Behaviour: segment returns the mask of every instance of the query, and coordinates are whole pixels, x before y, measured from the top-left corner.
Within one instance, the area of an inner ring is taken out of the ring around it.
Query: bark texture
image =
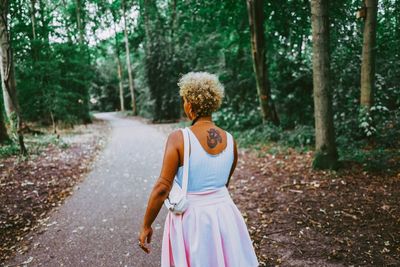
[[[321,169],[336,168],[338,156],[335,141],[330,86],[330,79],[329,75],[330,71],[329,46],[329,28],[328,5],[328,0],[311,0],[311,13],[313,52],[313,82],[314,104],[315,127],[316,151],[313,166],[316,169]]]
[[[4,104],[7,116],[10,122],[12,132],[16,133],[22,155],[27,153],[27,151],[24,144],[22,132],[22,120],[20,115],[17,97],[16,84],[15,80],[13,60],[10,39],[8,31],[7,17],[8,9],[8,0],[0,0],[0,69],[1,83],[3,94]]]
[[[251,42],[253,62],[253,66],[256,78],[257,90],[263,118],[264,121],[271,121],[278,126],[279,120],[275,107],[271,98],[270,88],[267,67],[265,52],[265,45],[264,30],[263,26],[264,22],[263,5],[263,0],[247,0],[247,5],[250,29],[251,37]]]
[[[84,35],[82,26],[81,11],[81,2],[80,0],[76,0],[76,10],[77,22],[77,26],[79,33],[79,41],[82,46],[84,43]]]
[[[117,66],[117,71],[119,86],[120,107],[121,112],[122,111],[125,111],[124,98],[124,93],[122,81],[122,66],[120,58],[120,50],[119,50],[117,34],[116,27],[116,23],[114,19],[114,27],[115,37],[114,35],[115,41],[115,54]]]
[[[375,63],[376,37],[377,15],[377,0],[364,0],[364,4],[366,8],[366,15],[363,36],[362,60],[361,71],[361,96],[360,103],[362,107],[366,107],[368,110],[373,104],[373,97],[375,78]]]
[[[132,107],[133,115],[137,115],[136,107],[136,103],[134,91],[134,84],[132,74],[132,70],[130,58],[130,53],[128,36],[126,18],[126,5],[125,0],[123,0],[122,3],[123,14],[124,26],[125,47],[126,51],[126,60],[128,72],[129,87],[131,96]]]
[[[36,0],[32,0],[30,1],[31,5],[30,7],[31,9],[31,21],[32,33],[31,46],[33,62],[35,63],[38,59],[38,52],[36,28],[36,10],[35,6],[36,4]]]
[[[31,5],[31,17],[32,31],[32,35],[33,39],[34,39],[38,38],[36,36],[36,22],[35,15],[36,11],[35,6],[36,0],[32,0],[30,1]]]
[[[0,144],[4,143],[5,141],[9,140],[9,138],[7,132],[7,131],[4,120],[2,109],[0,109]]]

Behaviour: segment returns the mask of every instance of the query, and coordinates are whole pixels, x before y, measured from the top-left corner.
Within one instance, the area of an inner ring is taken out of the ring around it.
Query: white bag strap
[[[184,140],[184,159],[183,174],[182,189],[184,193],[185,196],[187,192],[188,183],[188,179],[189,161],[189,144],[190,146],[189,139],[188,130],[186,127],[183,129],[181,129],[183,134]]]

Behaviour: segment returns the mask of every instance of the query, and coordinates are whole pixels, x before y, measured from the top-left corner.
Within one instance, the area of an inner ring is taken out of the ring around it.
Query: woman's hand
[[[151,226],[149,227],[142,226],[139,236],[139,245],[146,253],[150,253],[150,251],[149,247],[145,245],[145,241],[147,240],[148,245],[151,241],[151,239],[153,232],[153,230]]]

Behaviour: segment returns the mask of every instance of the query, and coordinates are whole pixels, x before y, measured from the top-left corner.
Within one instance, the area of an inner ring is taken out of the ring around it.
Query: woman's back
[[[232,135],[226,131],[214,125],[204,127],[204,125],[195,128],[187,127],[189,131],[190,154],[189,161],[188,192],[197,192],[220,188],[225,186],[228,180],[234,159],[234,143]],[[181,187],[183,171],[183,165],[179,167],[175,179]],[[183,156],[180,162],[183,162]]]

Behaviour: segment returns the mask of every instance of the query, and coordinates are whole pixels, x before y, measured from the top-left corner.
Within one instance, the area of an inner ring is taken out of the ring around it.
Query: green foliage
[[[117,72],[117,67],[115,63],[115,56],[112,52],[96,59],[96,65],[94,71],[96,78],[92,83],[90,89],[90,93],[94,101],[90,103],[91,110],[101,111],[105,112],[118,110],[120,109],[119,96],[119,88]],[[124,103],[127,103],[129,99],[129,95],[125,93],[123,98],[125,99]],[[128,84],[124,82],[123,86],[125,92],[128,92]],[[107,42],[101,45],[109,45]],[[125,109],[127,106],[125,104]]]
[[[241,132],[236,132],[234,134],[237,138],[239,143],[244,146],[251,146],[257,144],[267,144],[265,143],[280,141],[282,133],[282,129],[272,124],[266,123],[268,124],[261,124],[256,127],[245,130]]]
[[[26,135],[24,140],[28,151],[30,155],[38,155],[46,148],[50,145],[54,145],[60,148],[64,149],[69,147],[69,144],[58,138],[54,135],[48,133],[43,135]],[[17,142],[11,142],[11,141],[1,146],[0,147],[0,158],[6,158],[13,155],[20,155],[20,150],[19,146]]]
[[[135,84],[136,85],[137,101],[138,114],[146,118],[150,119],[154,118],[154,105],[155,101],[152,98],[147,84],[146,73],[146,66],[142,63],[144,59],[145,55],[144,49],[139,48],[135,57],[138,59],[134,64],[134,71],[136,75]]]
[[[398,148],[394,149],[388,149],[380,147],[373,149],[362,149],[357,146],[351,145],[349,147],[343,148],[339,151],[341,161],[347,162],[345,161],[355,162],[359,163],[365,171],[372,172],[376,172],[397,173],[400,169],[400,153]]]
[[[357,162],[361,164],[365,171],[377,172],[381,171],[394,172],[400,170],[400,165],[398,164],[400,155],[399,151],[400,145],[400,140],[399,136],[400,130],[399,115],[400,115],[399,111],[393,111],[383,117],[380,121],[376,119],[374,128],[375,129],[374,134],[367,138],[359,138],[366,135],[363,131],[365,128],[356,126],[359,131],[358,138],[354,139],[352,135],[341,135],[337,137],[337,141],[339,149],[340,160],[343,161]],[[372,114],[375,111],[371,111]]]
[[[229,101],[226,101],[221,109],[213,114],[213,120],[221,127],[236,131],[238,130],[240,131],[253,128],[257,126],[262,123],[261,113],[256,100],[253,96],[253,105],[239,105],[240,101],[237,97],[232,100],[232,103],[226,103]],[[239,102],[237,112],[234,108],[235,102]],[[250,100],[245,100],[246,103],[250,103]]]
[[[243,145],[263,144],[275,141],[280,146],[308,149],[314,145],[314,117],[310,7],[309,2],[295,1],[278,2],[266,1],[265,8],[266,59],[272,95],[281,123],[279,127],[262,123],[252,64],[249,25],[245,1],[214,1],[206,0],[178,1],[167,0],[147,1],[126,1],[128,30],[138,114],[155,121],[172,121],[180,118],[183,114],[177,81],[181,75],[190,71],[207,71],[217,74],[225,87],[225,98],[220,110],[213,115],[216,124],[236,134]],[[45,124],[57,123],[61,127],[90,121],[89,109],[99,111],[114,111],[120,109],[116,54],[120,57],[122,65],[122,80],[125,109],[129,111],[132,106],[128,83],[122,16],[121,0],[105,1],[81,1],[80,7],[73,0],[38,2],[36,6],[36,40],[33,36],[30,5],[13,0],[10,4],[11,18],[10,25],[20,104],[24,119]],[[383,156],[384,152],[399,148],[400,132],[399,120],[400,100],[400,8],[398,1],[379,1],[376,52],[376,74],[373,105],[370,110],[360,109],[360,75],[363,21],[355,19],[354,13],[360,6],[360,1],[348,0],[329,1],[331,77],[331,88],[335,130],[341,160],[354,160],[378,168],[368,155]],[[318,155],[317,165],[325,165],[326,155]],[[77,9],[80,13],[82,27],[78,30]],[[81,32],[85,40],[80,42]]]
[[[289,146],[294,147],[298,147],[302,148],[307,147],[311,147],[314,145],[315,141],[315,134],[314,129],[312,126],[304,125],[296,125],[296,126],[293,130],[289,130],[284,132],[282,137],[283,143]]]
[[[12,155],[16,155],[20,154],[20,148],[18,144],[13,142],[9,142],[8,144],[3,144],[5,145],[0,146],[0,158],[6,158]]]
[[[58,3],[49,3],[49,5],[35,5],[35,16],[36,22],[35,27],[36,39],[33,39],[31,13],[30,6],[20,6],[19,1],[10,1],[10,10],[12,17],[11,24],[13,49],[16,69],[17,85],[19,96],[19,101],[23,118],[29,121],[39,122],[47,125],[60,122],[72,124],[86,122],[90,122],[89,111],[89,97],[88,90],[90,82],[93,77],[89,62],[88,45],[72,41],[72,35],[78,36],[78,30],[67,27],[61,32],[54,25],[61,22],[67,25],[76,19],[76,9],[75,2],[70,2],[63,8],[57,9],[57,16],[47,16]],[[81,8],[83,20],[85,19],[85,7]],[[56,38],[58,41],[49,41]]]
[[[244,146],[266,145],[274,141],[278,146],[287,147],[293,147],[302,149],[307,150],[311,148],[315,141],[315,136],[313,127],[304,125],[300,125],[296,126],[294,130],[284,130],[281,126],[276,126],[270,123],[266,123],[241,131],[235,131],[235,135],[238,139],[240,144]]]

